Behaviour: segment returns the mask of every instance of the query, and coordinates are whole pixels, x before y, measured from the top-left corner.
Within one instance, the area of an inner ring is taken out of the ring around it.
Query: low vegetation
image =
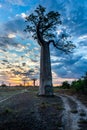
[[[79,112],[76,110],[71,110],[71,113],[77,114]]]
[[[9,114],[13,112],[14,111],[10,108],[6,108],[3,113],[5,114]]]
[[[82,112],[81,111],[80,116],[84,117],[82,116],[86,116],[86,113]]]
[[[40,104],[40,108],[43,109],[47,108],[49,105],[48,103],[43,102]]]
[[[70,84],[69,85],[68,81],[64,81],[62,84],[61,88],[66,89],[71,89],[77,91],[75,92],[80,92],[84,94],[87,94],[87,73],[86,71],[85,76],[81,76],[83,77],[79,79],[75,81],[74,81]]]
[[[81,120],[77,123],[83,124],[87,124],[87,119],[79,119]]]

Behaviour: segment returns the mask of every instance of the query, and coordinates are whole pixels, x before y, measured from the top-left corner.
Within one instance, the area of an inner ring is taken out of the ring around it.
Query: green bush
[[[65,81],[63,82],[61,87],[64,89],[70,89],[70,83],[69,85],[68,81]]]
[[[83,75],[82,78],[76,81],[73,81],[71,85],[71,88],[78,92],[86,93],[87,95],[87,71],[84,77]]]

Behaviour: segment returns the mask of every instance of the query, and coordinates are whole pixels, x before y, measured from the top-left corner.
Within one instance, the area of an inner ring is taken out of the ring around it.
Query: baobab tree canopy
[[[59,26],[63,23],[61,21],[59,12],[49,11],[51,12],[46,13],[46,8],[41,6],[40,4],[36,9],[36,10],[33,11],[35,12],[26,17],[26,22],[28,22],[28,24],[25,30],[26,31],[30,32],[32,35],[32,37],[38,41],[38,43],[40,46],[45,43],[50,44],[48,43],[53,43],[54,47],[67,53],[72,51],[72,50],[75,46],[73,45],[71,41],[69,41],[67,35],[63,33],[57,38],[55,34],[55,32],[58,26]]]
[[[53,43],[54,47],[67,53],[71,51],[74,47],[75,46],[71,43],[72,42],[67,40],[67,35],[62,33],[58,38],[56,37],[55,33],[58,26],[61,25],[62,22],[61,21],[59,12],[49,11],[51,12],[46,13],[46,8],[45,8],[40,5],[39,5],[33,13],[26,17],[26,19],[28,23],[26,30],[27,31],[31,34],[34,39],[36,39],[41,48],[40,66],[40,80],[39,95],[53,95],[53,91],[52,78],[51,69],[50,52],[49,47],[50,43]]]

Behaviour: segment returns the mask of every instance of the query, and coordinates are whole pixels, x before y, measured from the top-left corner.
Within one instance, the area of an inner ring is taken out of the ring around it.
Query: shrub
[[[61,87],[65,89],[70,89],[70,84],[66,81],[63,82]]]

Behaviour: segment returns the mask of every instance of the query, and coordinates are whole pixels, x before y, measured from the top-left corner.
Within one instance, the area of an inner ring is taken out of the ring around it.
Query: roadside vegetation
[[[60,88],[65,89],[70,89],[74,91],[75,92],[79,92],[85,94],[87,94],[87,71],[84,76],[81,76],[83,77],[79,79],[74,81],[70,84],[68,81],[64,81],[61,86]]]

